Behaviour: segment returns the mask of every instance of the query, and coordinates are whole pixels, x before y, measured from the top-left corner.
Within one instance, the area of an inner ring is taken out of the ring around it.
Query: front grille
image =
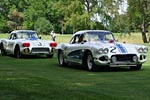
[[[116,58],[116,62],[136,62],[134,61],[133,61],[133,57],[137,55],[131,54],[127,54],[125,55],[113,55],[111,58],[115,57]]]
[[[47,52],[45,53],[49,52],[49,48],[32,48],[32,53],[44,53]]]

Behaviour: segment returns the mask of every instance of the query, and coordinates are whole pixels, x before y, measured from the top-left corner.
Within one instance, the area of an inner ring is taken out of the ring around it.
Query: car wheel
[[[1,55],[7,55],[7,53],[3,46],[3,44],[1,44]]]
[[[48,57],[46,58],[52,58],[53,56],[53,54],[49,55],[45,55]]]
[[[94,60],[92,55],[89,51],[87,57],[86,61],[86,65],[88,70],[91,71],[96,71],[97,70],[96,65],[95,65],[93,60]]]
[[[65,64],[63,51],[59,51],[58,56],[59,67],[60,66],[64,66]]]
[[[22,54],[21,54],[19,46],[18,45],[15,49],[15,57],[17,58],[21,58],[22,56]]]
[[[140,70],[142,66],[142,64],[139,64],[135,66],[130,66],[130,69],[133,70]]]

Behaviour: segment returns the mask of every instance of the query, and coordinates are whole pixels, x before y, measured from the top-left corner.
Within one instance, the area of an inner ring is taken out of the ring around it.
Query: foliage
[[[22,12],[19,12],[15,9],[11,10],[13,11],[8,15],[9,20],[7,21],[7,25],[11,31],[13,30],[22,29],[23,16]]]
[[[148,0],[128,0],[129,7],[128,8],[128,17],[131,19],[129,19],[132,26],[132,28],[136,28],[140,30],[141,30],[143,39],[143,42],[145,43],[149,42],[147,40],[146,34],[146,31],[148,28],[150,24],[149,25],[150,19],[150,11],[149,13],[150,7],[150,1]]]
[[[137,31],[141,31],[143,38],[144,42],[147,42],[145,33],[148,29],[150,20],[150,11],[149,13],[150,7],[150,1],[148,0],[94,0],[1,0],[0,7],[0,23],[2,23],[0,26],[0,31],[2,32],[6,32],[17,29],[30,29],[35,30],[35,27],[37,27],[36,23],[39,18],[45,18],[52,26],[56,33],[62,33],[60,34],[69,33],[73,33],[79,30],[94,29],[106,29],[115,32],[122,32],[126,31],[130,33],[130,32]],[[124,7],[128,7],[126,11],[123,11]],[[47,28],[46,33],[49,33],[49,30]]]
[[[0,23],[1,21],[0,26],[0,34],[2,32],[7,33],[9,31],[7,25],[6,24],[6,20],[4,20],[0,19]]]
[[[34,25],[38,18],[42,17],[46,17],[44,16],[45,14],[45,9],[44,11],[45,7],[45,6],[43,2],[42,3],[43,0],[42,1],[38,0],[31,0],[29,5],[25,12],[24,13],[24,28],[27,29],[34,29]]]
[[[103,18],[104,19],[107,20],[106,16],[106,14],[108,18],[108,15],[106,10],[105,13],[101,13],[103,12],[99,9],[103,9],[107,8],[104,6],[100,7],[98,7],[106,1],[90,0],[92,1],[84,0],[20,0],[14,0],[16,1],[10,0],[8,1],[2,0],[0,6],[1,12],[2,10],[0,18],[1,17],[3,17],[8,26],[10,31],[11,30],[20,29],[21,27],[24,29],[33,29],[34,31],[36,21],[40,18],[43,17],[49,21],[53,26],[54,30],[59,33],[63,33],[66,32],[71,29],[73,33],[76,31],[83,29],[99,29],[97,25],[103,26],[101,28],[105,27]],[[101,22],[94,20],[93,20],[96,13],[101,14],[103,17]],[[19,16],[15,17],[14,13],[15,11],[18,15]],[[16,18],[20,18],[18,19],[16,21]],[[22,17],[23,15],[23,19],[22,21]],[[7,6],[7,10],[6,8]],[[21,17],[21,21],[20,19]]]
[[[43,34],[41,33],[46,34],[48,33],[46,32],[51,32],[49,31],[53,30],[53,27],[48,20],[43,17],[40,18],[39,17],[35,23],[34,28],[38,33]]]

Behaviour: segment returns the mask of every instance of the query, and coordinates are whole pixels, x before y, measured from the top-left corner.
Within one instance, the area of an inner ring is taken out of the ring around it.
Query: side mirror
[[[127,42],[123,41],[124,44]]]

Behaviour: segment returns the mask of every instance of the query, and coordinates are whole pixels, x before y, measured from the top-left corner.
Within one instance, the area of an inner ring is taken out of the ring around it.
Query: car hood
[[[137,53],[137,49],[143,46],[139,45],[132,44],[120,43],[116,42],[110,43],[104,42],[100,42],[98,43],[89,43],[92,45],[97,49],[104,48],[102,49],[107,48],[108,48],[110,53],[124,54],[125,53],[135,53],[133,54]]]

